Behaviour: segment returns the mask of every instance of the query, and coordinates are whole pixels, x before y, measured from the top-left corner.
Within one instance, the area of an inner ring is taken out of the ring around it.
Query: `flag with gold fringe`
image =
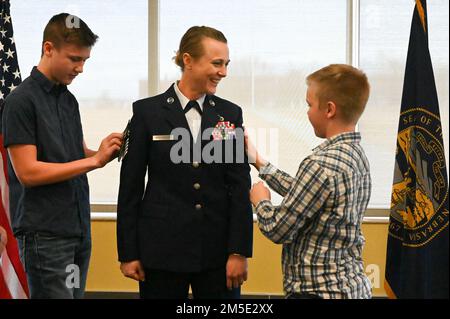
[[[410,34],[397,139],[396,159],[392,192],[386,262],[385,288],[389,298],[449,298],[449,218],[448,183],[441,122],[436,88],[428,43],[428,29],[426,0],[416,0]]]

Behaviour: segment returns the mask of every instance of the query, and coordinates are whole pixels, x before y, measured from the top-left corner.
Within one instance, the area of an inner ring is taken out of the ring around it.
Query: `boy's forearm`
[[[260,169],[266,165],[267,165],[268,162],[258,154],[257,153],[256,159],[254,165],[257,170],[260,171]]]
[[[59,162],[46,162],[37,160],[37,149],[36,145],[30,144],[17,144],[8,146],[8,150],[13,168],[20,183],[26,187],[32,187],[57,183],[69,180],[75,177],[104,166],[112,159],[119,150],[121,144],[120,142],[121,134],[117,133],[112,133],[106,138],[104,138],[97,152],[88,149],[83,141],[84,157],[80,159],[69,162],[57,163]]]
[[[90,158],[81,159],[76,161],[65,163],[50,163],[37,161],[31,165],[25,170],[21,170],[21,174],[16,174],[21,184],[26,187],[34,187],[36,186],[52,184],[65,181],[73,178],[79,175],[84,174],[97,168],[101,167],[95,157],[88,157]]]
[[[83,151],[85,151],[85,157],[88,158],[93,156],[98,152],[87,148]]]
[[[85,154],[85,156],[86,158],[94,156],[97,152],[97,151],[92,150],[88,148],[84,140],[83,141],[83,147]]]
[[[279,194],[284,197],[289,190],[294,180],[294,178],[288,174],[280,170],[274,166],[270,163],[266,161],[260,168],[259,173],[259,177],[265,181],[271,189]]]

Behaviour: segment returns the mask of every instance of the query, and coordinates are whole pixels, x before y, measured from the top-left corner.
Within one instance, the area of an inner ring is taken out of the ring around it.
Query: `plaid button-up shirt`
[[[283,244],[282,260],[284,289],[286,294],[295,293],[305,293],[314,294],[323,298],[371,298],[371,284],[365,274],[361,255],[365,241],[361,231],[361,225],[371,192],[371,180],[368,161],[360,144],[360,134],[356,132],[338,134],[327,140],[313,150],[312,154],[303,160],[294,178],[269,163],[260,169],[260,176],[272,189],[284,197],[279,206],[273,206],[269,200],[262,200],[256,207],[259,228],[266,237],[276,243]]]

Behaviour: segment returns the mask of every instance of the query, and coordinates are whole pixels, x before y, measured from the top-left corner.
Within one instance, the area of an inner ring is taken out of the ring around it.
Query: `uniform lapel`
[[[185,128],[189,133],[190,131],[189,126],[185,115],[182,108],[179,100],[175,92],[173,85],[163,94],[164,104],[164,108],[166,112],[165,116],[166,120],[170,123],[173,128]],[[192,139],[192,135],[190,132],[191,137]]]
[[[213,98],[213,96],[206,95],[204,103],[203,106],[203,112],[201,124],[201,132],[203,133],[206,129],[215,127],[220,118],[220,116],[217,112],[217,107],[216,102]],[[212,140],[212,134],[210,133],[207,139],[205,135],[205,142],[208,142]]]

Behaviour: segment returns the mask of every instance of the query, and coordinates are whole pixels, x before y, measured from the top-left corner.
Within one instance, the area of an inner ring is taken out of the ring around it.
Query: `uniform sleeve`
[[[285,196],[279,206],[273,206],[269,200],[262,200],[257,206],[255,210],[257,215],[259,228],[266,237],[274,242],[279,244],[290,243],[301,231],[304,226],[318,213],[322,210],[324,205],[332,192],[328,177],[320,165],[313,161],[307,159],[303,161],[299,168],[298,172]]]
[[[149,145],[148,140],[148,136],[143,112],[136,103],[133,106],[133,115],[130,124],[130,135],[128,151],[122,162],[121,170],[117,214],[117,240],[119,261],[124,262],[136,260],[140,259],[138,244],[138,235],[137,222],[144,190],[145,188],[145,178],[147,166],[148,150]]]
[[[6,99],[3,106],[2,123],[2,132],[4,140],[4,147],[6,148],[11,145],[20,144],[29,144],[36,145],[36,118],[33,104],[25,98],[17,95],[18,94],[11,94]]]
[[[244,163],[236,163],[228,164],[226,175],[229,193],[230,222],[228,240],[228,253],[236,253],[248,257],[252,257],[253,229],[253,214],[251,204],[249,198],[249,193],[251,186],[250,167],[248,163],[248,159],[244,156]],[[242,134],[242,143],[237,142],[234,154],[241,152],[245,155],[243,139],[243,132]],[[242,129],[243,118],[242,117],[242,111],[239,107],[239,113],[238,118],[235,124],[236,129]]]

